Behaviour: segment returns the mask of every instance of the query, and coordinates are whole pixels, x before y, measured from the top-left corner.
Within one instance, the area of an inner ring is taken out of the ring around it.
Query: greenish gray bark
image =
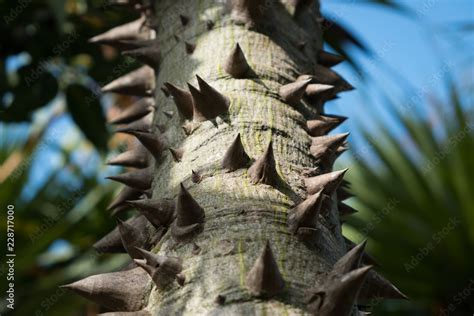
[[[176,284],[166,291],[152,290],[147,309],[159,315],[187,314],[192,315],[220,314],[271,315],[301,314],[305,313],[304,290],[318,283],[318,275],[329,270],[336,260],[346,252],[335,206],[330,212],[331,216],[320,219],[318,236],[309,244],[304,244],[287,230],[287,211],[306,196],[302,174],[317,166],[317,161],[310,153],[311,138],[305,129],[306,122],[315,112],[314,108],[302,103],[295,107],[283,102],[277,94],[281,85],[295,81],[298,76],[310,72],[316,61],[317,51],[322,45],[315,7],[296,20],[290,16],[283,5],[272,4],[264,13],[268,18],[263,29],[253,29],[233,23],[225,6],[214,1],[157,1],[156,20],[161,23],[156,35],[161,45],[163,59],[157,77],[157,87],[168,81],[184,88],[187,81],[196,86],[195,73],[231,100],[228,117],[198,124],[190,136],[185,135],[182,128],[183,123],[171,98],[166,98],[160,91],[157,95],[158,111],[154,122],[164,129],[167,142],[184,150],[182,162],[175,162],[169,154],[158,166],[153,187],[153,197],[174,198],[181,181],[205,212],[204,231],[188,243],[176,243],[168,232],[154,250],[160,253],[182,258],[186,280],[183,288]],[[221,166],[223,155],[239,132],[247,155],[257,160],[272,140],[277,171],[282,180],[279,185],[251,184],[245,168],[227,173]],[[285,292],[278,299],[264,300],[253,298],[246,289],[245,278],[266,241],[270,241],[277,262],[286,284]],[[234,79],[223,70],[223,64],[236,43],[239,43],[251,68],[258,76],[250,79]],[[203,177],[202,183],[194,184],[191,180],[192,169]],[[197,46],[191,55],[186,54],[184,40]],[[190,23],[183,27],[178,19],[180,14],[190,17]],[[219,294],[226,297],[224,305],[215,304]],[[216,24],[211,30],[206,29],[208,19]],[[171,120],[162,111],[174,111]],[[306,42],[304,51],[297,47],[300,42]],[[195,244],[201,249],[197,255],[194,250]]]

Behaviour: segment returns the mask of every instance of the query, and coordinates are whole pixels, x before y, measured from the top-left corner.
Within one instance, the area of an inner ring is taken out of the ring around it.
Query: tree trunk
[[[172,100],[158,94],[158,113],[155,118],[156,123],[165,127],[169,143],[184,150],[182,161],[177,163],[169,156],[159,165],[153,191],[155,197],[175,197],[181,182],[205,211],[204,230],[188,243],[176,244],[168,233],[156,248],[161,253],[182,258],[186,280],[184,287],[162,292],[151,292],[149,306],[163,315],[187,314],[192,315],[220,314],[251,315],[273,315],[300,314],[304,309],[304,289],[314,285],[320,273],[327,271],[344,252],[338,221],[332,220],[327,226],[319,225],[321,239],[308,247],[288,231],[286,221],[288,210],[305,195],[302,173],[318,165],[309,150],[311,139],[305,129],[306,121],[315,110],[301,103],[296,108],[280,100],[278,92],[281,85],[293,82],[299,75],[309,72],[322,43],[320,30],[315,22],[309,32],[298,26],[281,5],[264,8],[265,23],[251,28],[233,23],[224,6],[212,1],[159,1],[157,8],[157,20],[161,23],[156,35],[162,46],[163,61],[158,74],[158,87],[167,81],[185,88],[187,81],[196,86],[196,74],[231,100],[228,115],[200,123],[188,137],[180,126],[184,123],[176,113],[170,120],[160,109],[176,112],[176,108]],[[253,298],[246,289],[245,278],[268,239],[286,284],[282,299],[263,300]],[[248,174],[248,166],[229,173],[221,167],[224,155],[238,133],[246,153],[255,160],[260,158],[271,140],[276,169],[281,179],[276,185],[252,184]],[[234,79],[223,70],[223,65],[238,42],[254,74],[250,78]],[[197,185],[191,182],[192,169],[204,178]],[[197,45],[192,54],[186,54],[184,41]],[[189,24],[183,27],[179,22],[179,13],[190,18]],[[216,305],[216,298],[220,295],[225,297],[225,304]],[[316,16],[308,10],[306,18],[310,21],[315,21]],[[304,53],[297,46],[303,41],[308,43]],[[193,254],[193,244],[201,248],[199,254]],[[207,19],[215,24],[211,30],[207,30]]]
[[[344,172],[331,172],[334,160],[344,149],[346,135],[323,136],[342,121],[340,117],[323,115],[323,104],[338,92],[350,89],[350,85],[326,67],[339,62],[339,57],[322,52],[322,41],[318,5],[303,0],[284,3],[275,1],[235,0],[228,3],[212,0],[189,1],[179,0],[160,0],[155,3],[153,16],[146,8],[147,21],[155,30],[156,41],[150,47],[125,53],[153,66],[156,72],[156,110],[153,117],[152,135],[137,130],[136,125],[131,131],[152,154],[154,163],[143,172],[153,172],[152,190],[147,192],[151,198],[134,204],[154,225],[153,234],[163,235],[159,242],[149,236],[149,225],[135,233],[132,225],[119,227],[124,247],[140,267],[118,273],[149,273],[148,284],[143,284],[143,293],[120,282],[133,298],[120,298],[110,274],[104,275],[85,284],[84,280],[67,286],[112,310],[157,315],[296,315],[305,314],[334,315],[358,315],[354,301],[369,268],[359,268],[363,245],[356,247],[346,255],[346,244],[341,232],[337,193]],[[149,187],[142,172],[137,183],[124,178],[117,179],[139,191]],[[137,245],[163,257],[136,249]],[[170,202],[175,203],[174,211],[169,211]],[[110,303],[110,295],[120,302]]]

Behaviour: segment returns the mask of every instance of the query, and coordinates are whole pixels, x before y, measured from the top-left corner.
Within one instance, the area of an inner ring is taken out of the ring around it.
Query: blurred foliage
[[[66,102],[70,113],[74,121],[83,132],[87,139],[88,139],[98,148],[107,148],[107,131],[105,127],[105,117],[101,109],[101,105],[99,100],[91,90],[79,84],[70,84],[66,90]]]
[[[115,148],[118,142],[110,142],[105,122],[104,99],[97,91],[99,86],[130,70],[134,65],[115,69],[119,56],[115,50],[86,43],[89,37],[105,31],[112,26],[122,24],[137,17],[137,13],[118,7],[112,9],[103,1],[0,1],[0,8],[6,23],[1,23],[2,40],[0,45],[0,94],[2,98],[0,106],[0,120],[10,124],[0,124],[0,199],[3,205],[10,204],[15,206],[16,269],[15,274],[16,294],[15,315],[83,315],[86,308],[94,314],[98,311],[96,306],[75,295],[66,292],[57,286],[89,275],[119,269],[125,262],[128,256],[97,256],[91,245],[116,225],[105,210],[118,186],[101,180],[103,169],[96,153],[83,138],[77,142],[62,144],[60,138],[75,131],[61,130],[51,136],[58,120],[70,117],[88,140],[104,154],[108,147]],[[45,167],[46,179],[33,179],[49,155],[61,161],[52,168]],[[2,261],[0,272],[3,278],[7,267]],[[85,164],[77,159],[78,155],[88,157]],[[6,221],[0,221],[1,230],[6,231]],[[43,109],[43,119],[36,117],[39,109]],[[6,282],[1,282],[2,294],[6,289]],[[5,244],[3,234],[0,243]],[[0,310],[3,315],[8,310]],[[32,185],[39,182],[40,187]]]
[[[89,273],[98,273],[119,268],[124,262],[123,258],[108,256],[98,256],[90,246],[99,236],[104,235],[113,228],[114,224],[105,210],[117,186],[111,183],[99,183],[97,176],[98,170],[89,175],[84,172],[82,164],[74,159],[73,153],[81,151],[89,161],[94,152],[84,148],[84,141],[77,142],[66,149],[48,143],[47,134],[51,124],[47,124],[31,130],[27,138],[17,137],[4,133],[6,127],[0,127],[0,168],[2,188],[0,192],[0,200],[5,207],[10,204],[15,206],[15,315],[71,315],[72,311],[80,311],[84,301],[57,287],[67,280],[80,278]],[[31,185],[32,169],[41,161],[37,159],[40,155],[59,156],[63,162],[57,165],[42,182],[38,189]],[[0,273],[4,279],[7,269],[4,260],[0,266]],[[6,220],[1,220],[0,229],[6,232]],[[1,282],[1,292],[5,293],[7,282]],[[0,242],[5,245],[5,237],[3,233]],[[0,310],[2,314],[8,311]]]
[[[474,217],[474,109],[472,93],[465,98],[460,98],[454,86],[450,91],[450,100],[445,103],[432,101],[431,109],[434,115],[428,119],[412,109],[400,110],[388,100],[387,105],[405,132],[404,138],[383,126],[378,126],[376,136],[365,131],[365,137],[369,142],[369,148],[375,157],[365,159],[356,156],[349,178],[352,184],[352,190],[357,197],[352,203],[361,212],[348,220],[350,235],[359,240],[368,237],[370,251],[379,261],[382,272],[411,298],[412,303],[391,304],[391,310],[380,303],[378,315],[472,315],[474,311]]]
[[[0,106],[0,120],[7,122],[30,122],[34,111],[49,104],[56,97],[61,97],[70,86],[82,85],[89,90],[97,91],[97,83],[91,82],[90,77],[102,85],[114,79],[111,74],[117,75],[116,63],[119,56],[115,50],[88,44],[88,38],[105,31],[112,26],[122,24],[134,18],[138,17],[138,13],[119,7],[112,8],[103,0],[66,0],[11,1],[1,0],[0,7],[4,22],[0,24],[2,39],[0,46],[0,95],[2,99]],[[102,109],[97,101],[87,106],[79,102],[86,95],[75,95],[79,99],[74,103],[68,103],[68,108],[75,121],[91,142],[100,150],[106,151],[107,130]],[[123,75],[136,65],[131,62],[129,67],[120,67]],[[20,68],[16,71],[12,72],[8,63]],[[90,126],[85,118],[91,119],[94,126]],[[96,94],[93,99],[100,99],[100,94]]]

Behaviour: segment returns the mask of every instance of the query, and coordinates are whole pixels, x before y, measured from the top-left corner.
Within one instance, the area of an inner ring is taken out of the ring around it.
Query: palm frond
[[[451,304],[456,304],[456,312],[473,313],[472,292],[461,302],[457,297],[474,278],[474,258],[468,254],[474,251],[474,163],[474,122],[467,109],[472,109],[473,104],[463,104],[455,88],[451,88],[450,101],[445,104],[444,113],[438,113],[438,120],[432,121],[417,113],[403,113],[392,104],[387,104],[392,111],[392,115],[400,124],[408,137],[402,137],[379,125],[379,136],[374,139],[367,133],[363,134],[369,141],[378,163],[361,159],[354,159],[354,171],[350,176],[353,192],[357,197],[353,202],[361,212],[348,221],[348,231],[356,240],[367,236],[371,241],[371,252],[380,262],[382,271],[413,299],[422,302],[438,312]]]

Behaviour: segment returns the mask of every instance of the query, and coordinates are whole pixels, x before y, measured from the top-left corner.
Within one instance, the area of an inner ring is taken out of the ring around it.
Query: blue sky
[[[351,118],[338,131],[350,131],[352,135],[349,141],[359,145],[363,144],[357,131],[356,122],[362,122],[365,127],[374,129],[373,121],[384,120],[386,126],[396,131],[398,127],[390,118],[384,108],[386,105],[381,98],[381,93],[391,96],[398,101],[399,106],[408,106],[408,111],[416,111],[423,108],[424,96],[430,93],[442,97],[446,89],[444,77],[449,74],[462,78],[462,82],[473,84],[473,67],[474,33],[454,31],[458,22],[467,22],[474,23],[474,0],[417,0],[396,2],[412,10],[412,16],[405,15],[393,10],[389,10],[379,5],[365,4],[360,0],[321,0],[323,13],[351,29],[372,51],[374,55],[368,56],[355,51],[356,58],[370,79],[362,82],[347,64],[338,65],[335,69],[351,82],[358,90],[341,95],[341,99],[332,102],[326,107],[328,113],[341,114]],[[41,186],[50,169],[62,164],[59,153],[54,149],[42,151],[37,157],[37,163],[33,166],[30,185],[24,189],[30,195]],[[64,116],[55,123],[54,129],[61,131],[61,138],[56,141],[62,144],[77,142],[79,134],[68,116]],[[87,157],[90,153],[90,147],[83,156],[76,157],[77,161],[91,167],[90,161]],[[407,94],[407,85],[413,86],[413,90]],[[412,98],[413,104],[401,101]],[[96,156],[93,164],[100,163]]]
[[[425,95],[432,94],[441,98],[445,97],[446,87],[446,76],[454,76],[464,84],[473,84],[473,66],[474,36],[473,32],[460,32],[455,29],[461,22],[474,24],[474,0],[427,0],[395,1],[411,10],[411,15],[406,15],[379,5],[363,4],[364,1],[344,0],[321,0],[323,13],[346,26],[367,44],[374,53],[371,57],[355,51],[357,59],[371,79],[367,82],[360,81],[357,76],[347,64],[341,64],[334,69],[339,72],[355,86],[357,90],[346,94],[326,107],[328,112],[340,114],[350,117],[347,123],[340,127],[338,131],[348,131],[352,133],[351,142],[361,145],[355,122],[362,122],[365,127],[373,128],[373,122],[382,119],[389,128],[396,131],[398,127],[390,118],[385,109],[386,103],[380,98],[381,92],[397,100],[397,106],[409,112],[424,110]],[[414,88],[407,93],[407,85]],[[371,131],[376,135],[376,130]]]

